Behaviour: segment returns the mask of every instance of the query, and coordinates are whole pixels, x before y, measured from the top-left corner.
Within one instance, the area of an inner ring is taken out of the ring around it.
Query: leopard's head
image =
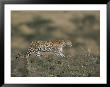
[[[72,47],[72,42],[69,40],[65,40],[65,45],[71,47]]]

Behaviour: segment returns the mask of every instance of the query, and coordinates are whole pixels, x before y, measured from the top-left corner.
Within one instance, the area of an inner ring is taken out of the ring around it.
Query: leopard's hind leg
[[[41,55],[41,54],[38,50],[36,53],[37,58],[38,57],[42,56]]]

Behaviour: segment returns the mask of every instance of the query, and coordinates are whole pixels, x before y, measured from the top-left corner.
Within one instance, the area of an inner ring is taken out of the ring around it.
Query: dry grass
[[[98,11],[92,11],[88,12],[82,11],[84,12],[79,11],[75,11],[71,12],[67,11],[57,12],[58,11],[52,12],[51,12],[32,11],[32,12],[27,11],[23,12],[19,11],[12,11],[12,20],[11,45],[11,76],[16,77],[30,77],[28,76],[35,77],[99,77],[100,75],[100,23],[100,18],[99,14],[100,15]],[[51,54],[46,54],[46,56],[43,56],[39,58],[33,55],[28,58],[29,63],[28,61],[27,63],[27,59],[23,56],[25,54],[26,50],[29,46],[29,43],[33,40],[49,40],[52,39],[68,39],[72,41],[73,45],[70,49],[68,48],[64,48],[64,53],[66,57],[64,58],[55,56]],[[16,57],[19,51],[23,55],[19,57],[17,59]]]

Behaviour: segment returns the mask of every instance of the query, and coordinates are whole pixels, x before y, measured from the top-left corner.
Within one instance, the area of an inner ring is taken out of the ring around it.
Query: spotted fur
[[[30,55],[35,54],[36,56],[40,56],[43,55],[44,52],[49,52],[50,54],[50,52],[58,56],[65,57],[63,53],[63,47],[69,46],[70,48],[72,46],[72,42],[69,40],[52,40],[44,41],[38,40],[40,41],[32,41],[29,48],[28,49],[26,53],[26,57],[27,59]]]

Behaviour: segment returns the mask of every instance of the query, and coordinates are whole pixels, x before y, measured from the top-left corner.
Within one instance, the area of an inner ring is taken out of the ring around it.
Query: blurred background
[[[95,77],[100,76],[100,11],[12,11],[11,14],[11,76],[24,76],[29,77],[27,76],[40,77],[90,77]],[[27,61],[26,60],[23,56],[16,59],[18,52],[24,55],[29,46],[30,42],[34,40],[52,40],[55,39],[67,39],[72,41],[72,45],[74,45],[70,48],[65,48],[63,53],[67,56],[65,58],[61,58],[56,56],[48,55],[39,59],[32,55],[29,59],[30,65],[27,65]]]

